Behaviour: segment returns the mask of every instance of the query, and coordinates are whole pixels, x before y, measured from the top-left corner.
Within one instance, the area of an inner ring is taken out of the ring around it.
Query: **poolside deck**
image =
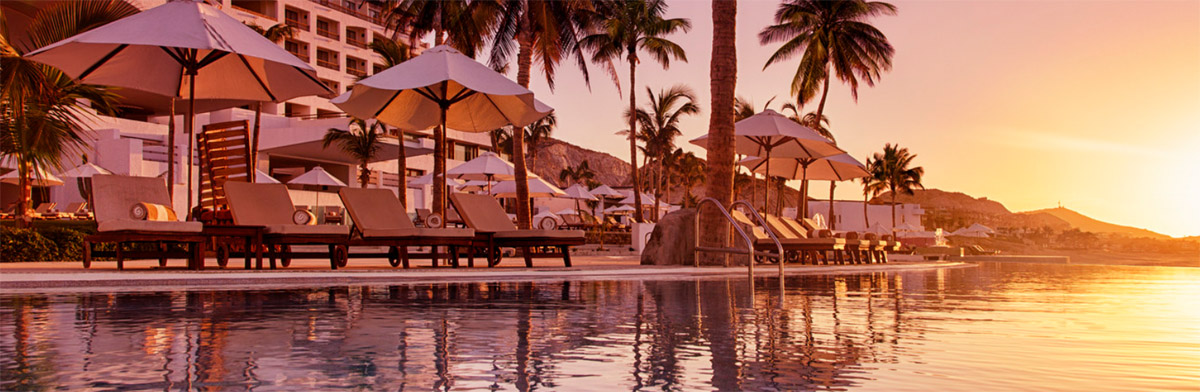
[[[573,267],[565,268],[551,259],[535,260],[536,268],[525,268],[518,259],[510,259],[495,268],[478,267],[472,268],[429,267],[426,260],[423,266],[406,269],[390,267],[385,260],[355,259],[346,267],[336,271],[328,270],[328,260],[295,260],[290,267],[273,270],[244,270],[231,261],[230,268],[209,268],[203,271],[189,271],[184,269],[181,261],[174,261],[165,268],[158,268],[155,260],[140,260],[126,261],[126,271],[117,271],[114,262],[97,262],[89,269],[83,269],[80,262],[63,262],[0,263],[0,288],[7,290],[57,290],[72,291],[151,290],[193,288],[235,288],[308,286],[483,281],[543,281],[637,279],[692,279],[704,277],[743,277],[747,273],[745,267],[710,267],[640,266],[637,256],[573,256]],[[848,274],[962,267],[971,264],[949,262],[903,261],[886,264],[827,266],[787,265],[787,275],[822,274]],[[760,266],[755,270],[758,277],[778,276],[776,266]],[[207,265],[216,266],[210,259]]]

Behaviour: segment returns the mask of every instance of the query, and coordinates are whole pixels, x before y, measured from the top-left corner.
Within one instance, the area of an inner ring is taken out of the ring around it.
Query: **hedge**
[[[82,259],[83,243],[83,238],[94,231],[95,224],[81,224],[71,223],[61,224],[35,222],[34,228],[17,228],[10,225],[0,225],[0,262],[47,261],[78,261]]]

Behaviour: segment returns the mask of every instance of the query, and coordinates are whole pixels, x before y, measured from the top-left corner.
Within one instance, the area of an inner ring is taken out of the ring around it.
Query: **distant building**
[[[410,42],[409,36],[384,30],[380,4],[361,0],[208,0],[238,20],[264,27],[285,23],[295,28],[296,34],[279,45],[315,67],[318,78],[338,94],[345,92],[354,81],[384,70],[381,59],[366,46],[375,37],[389,37],[404,42]],[[301,97],[281,103],[263,103],[259,163],[260,170],[285,183],[292,177],[319,165],[352,187],[358,187],[357,163],[338,152],[328,152],[321,148],[320,140],[328,128],[346,129],[348,120],[340,110],[329,102],[330,97]],[[160,176],[167,170],[167,139],[169,116],[141,107],[131,106],[120,117],[94,116],[90,126],[94,131],[84,151],[92,162],[117,174],[140,176]],[[433,170],[432,154],[407,159],[407,172],[399,173],[396,158],[369,164],[373,174],[369,186],[397,190],[402,177],[416,177]],[[464,133],[451,130],[448,134],[448,167],[452,168],[491,149],[488,133]],[[24,26],[39,8],[54,2],[0,2],[11,26]],[[196,129],[210,123],[245,119],[253,123],[254,113],[251,106],[197,114]],[[54,201],[62,205],[83,199],[68,178],[68,186],[34,190],[35,201]],[[180,163],[177,167],[174,206],[177,211],[186,211],[186,166]],[[408,209],[429,207],[430,186],[414,186],[408,190]],[[406,131],[402,140],[408,146],[433,148],[432,131]],[[183,133],[184,105],[177,105],[176,130],[176,153],[186,155],[188,138]],[[17,200],[18,191],[16,185],[0,184],[0,207]],[[297,204],[304,204],[315,194],[293,186],[292,196]],[[164,0],[133,0],[135,6],[145,9],[164,4]],[[80,164],[81,156],[63,156],[66,169]],[[0,174],[16,169],[10,162],[0,163]],[[397,143],[398,132],[389,130],[391,143]],[[336,197],[322,197],[322,204],[335,203]],[[428,45],[417,43],[417,50],[425,49]]]
[[[831,220],[829,216],[829,200],[810,200],[808,206],[810,218],[820,214],[826,221],[831,221],[836,230],[843,231],[868,231],[867,221],[864,217],[863,201],[834,200],[834,212]],[[928,230],[922,224],[921,219],[925,212],[919,204],[897,204],[895,210],[895,223],[897,229],[918,229],[917,231]],[[892,228],[892,209],[890,204],[868,204],[867,213],[871,227],[881,227],[888,231]],[[791,208],[790,216],[796,216],[795,208]],[[785,216],[789,214],[785,209]]]

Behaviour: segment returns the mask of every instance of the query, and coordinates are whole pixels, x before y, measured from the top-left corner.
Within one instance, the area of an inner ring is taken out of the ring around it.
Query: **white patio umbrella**
[[[256,174],[254,179],[254,183],[270,183],[277,184],[282,183],[276,179],[272,177],[267,173],[262,171],[259,169],[255,169]]]
[[[794,158],[772,158],[770,175],[792,179],[805,177],[810,180],[828,180],[831,184],[830,191],[829,220],[831,228],[836,228],[834,216],[834,184],[839,181],[845,181],[870,176],[864,165],[848,154],[839,154],[814,160],[808,166],[806,172],[803,166],[803,160]],[[767,173],[767,163],[765,158],[750,157],[739,163],[756,173]]]
[[[317,166],[312,169],[289,181],[288,184],[315,185],[320,186],[345,187],[348,185],[330,174],[320,166]],[[319,209],[320,205],[319,200],[321,192],[317,192],[315,207]]]
[[[444,151],[447,128],[468,132],[488,132],[508,125],[524,127],[549,114],[553,109],[536,101],[531,91],[469,57],[448,46],[443,45],[429,49],[416,57],[355,83],[349,92],[330,101],[350,115],[361,118],[373,118],[401,129],[425,129],[435,126],[435,150]],[[438,213],[445,214],[445,191],[435,187],[433,204]],[[434,175],[443,176],[447,173],[444,153],[435,158]]]
[[[606,209],[606,200],[612,198],[623,198],[627,196],[604,184],[592,189],[589,193],[596,197],[600,198],[600,203],[601,213],[605,207]]]
[[[643,192],[641,196],[643,206],[652,206],[654,203],[654,199],[652,195]],[[635,199],[632,195],[620,200],[618,204],[628,205],[632,205],[636,203]]]
[[[610,214],[622,214],[632,212],[636,210],[630,205],[620,205],[605,209],[603,213]]]
[[[560,197],[567,195],[564,191],[540,178],[535,177],[528,180],[529,197],[538,198]],[[498,197],[518,197],[516,193],[516,188],[517,182],[513,180],[508,181],[502,181],[496,184],[491,190],[493,196]]]
[[[463,192],[476,192],[483,191],[489,189],[493,185],[492,182],[487,181],[483,180],[471,180],[466,182],[457,190]]]
[[[515,180],[517,171],[513,165],[492,152],[486,152],[473,159],[446,171],[446,177],[464,180],[482,180],[487,182],[488,194],[492,193],[491,187],[493,182],[500,181]],[[537,176],[530,175],[532,178]]]
[[[236,106],[236,101],[265,101],[278,102],[301,96],[328,94],[332,92],[317,79],[314,68],[219,9],[204,2],[188,1],[170,1],[164,4],[74,36],[31,52],[26,57],[55,67],[84,83],[120,87],[189,100],[185,128],[188,138],[188,157],[192,156],[195,101],[219,99]],[[174,134],[170,134],[168,144],[169,166],[174,167]],[[191,164],[188,168],[188,206],[192,204]],[[168,176],[174,178],[173,169]]]
[[[554,213],[557,215],[580,215],[580,212],[576,209],[565,208]]]
[[[88,202],[89,205],[93,205],[91,180],[91,177],[97,174],[112,174],[110,171],[92,163],[87,162],[61,173],[60,176],[65,177],[72,177],[76,178],[77,189],[81,197]]]
[[[575,214],[579,214],[578,210],[580,209],[580,200],[593,201],[599,200],[596,196],[592,195],[586,187],[580,184],[574,184],[563,191],[567,194],[562,197],[576,200],[575,201]]]
[[[770,172],[771,158],[797,158],[805,161],[804,167],[817,158],[845,153],[820,134],[808,127],[802,125],[772,110],[768,109],[760,113],[735,123],[734,151],[738,154],[763,157],[767,159],[767,171]],[[691,140],[691,143],[707,148],[707,135]],[[764,207],[769,195],[769,186],[764,194]],[[801,205],[802,214],[806,207],[802,196]],[[802,189],[803,197],[806,189]]]
[[[40,186],[44,187],[51,186],[61,186],[65,184],[61,179],[42,168],[39,167],[30,173],[30,182],[31,186]],[[5,183],[19,185],[19,170],[14,170],[0,176],[0,183]]]
[[[433,185],[433,173],[429,173],[418,177],[408,182],[413,185]],[[455,188],[464,185],[464,181],[452,178],[445,178],[444,185]]]

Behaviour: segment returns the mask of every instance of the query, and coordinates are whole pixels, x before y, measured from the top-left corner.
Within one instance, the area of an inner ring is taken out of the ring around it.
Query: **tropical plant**
[[[247,26],[272,42],[277,43],[294,36],[295,32],[293,27],[284,23],[280,23],[264,28],[254,23],[246,22]],[[256,168],[258,161],[258,151],[260,132],[260,126],[262,110],[262,102],[256,102],[254,106],[254,123],[252,131],[251,160],[252,170]],[[172,166],[174,159],[170,159]],[[174,117],[172,112],[172,119]]]
[[[784,42],[768,59],[763,68],[799,55],[801,58],[791,84],[791,91],[801,105],[808,102],[816,95],[817,88],[822,88],[822,95],[815,115],[815,119],[822,119],[829,88],[831,66],[837,78],[850,85],[852,95],[857,101],[857,90],[860,79],[871,87],[884,71],[890,70],[894,49],[882,32],[868,23],[868,19],[882,15],[894,15],[897,7],[885,2],[858,0],[788,0],[780,4],[775,14],[775,24],[764,28],[759,34],[760,44]]]
[[[671,59],[687,62],[684,48],[664,37],[677,32],[688,32],[691,27],[690,20],[683,18],[664,19],[667,6],[664,0],[639,0],[608,3],[599,11],[602,16],[598,26],[598,32],[582,38],[579,44],[592,53],[593,61],[611,63],[623,59],[629,63],[629,113],[637,112],[636,95],[636,68],[640,60],[637,52],[644,51],[665,68],[669,68]],[[641,193],[637,159],[638,120],[633,116],[629,116],[630,161],[635,203],[641,206]],[[634,219],[639,222],[645,221],[640,207],[634,213]]]
[[[498,70],[506,68],[515,53],[517,64],[517,84],[529,88],[533,61],[537,59],[549,87],[553,90],[555,70],[559,63],[569,58],[574,58],[577,66],[583,72],[585,83],[589,81],[586,61],[580,48],[578,39],[594,20],[592,2],[575,0],[568,1],[501,0],[489,23],[493,28],[489,66]],[[517,215],[519,228],[526,229],[531,227],[527,167],[524,154],[525,136],[524,132],[513,132],[512,156],[517,175]]]
[[[390,68],[410,59],[413,55],[412,49],[409,45],[391,38],[383,37],[375,37],[367,46],[383,60],[383,69]],[[407,198],[407,188],[404,184],[404,179],[407,171],[406,154],[405,148],[399,148],[397,159],[397,170],[399,181],[397,196],[402,202],[406,202]],[[396,135],[398,139],[398,143],[403,147],[404,141],[404,130],[397,130]]]
[[[695,93],[686,85],[676,85],[655,94],[650,88],[646,88],[648,107],[635,110],[636,122],[643,128],[639,136],[644,142],[646,156],[654,160],[655,174],[653,183],[655,190],[655,206],[653,220],[657,221],[664,182],[665,159],[675,150],[675,138],[682,134],[679,122],[683,117],[699,113],[700,109],[695,102]]]
[[[710,69],[711,91],[710,108],[734,108],[735,98],[737,66],[736,43],[736,21],[737,5],[736,1],[713,1],[712,5],[713,25],[713,34]],[[732,202],[734,174],[734,114],[732,110],[711,110],[708,133],[706,189],[706,194],[727,207]],[[710,208],[699,212],[701,225],[707,229],[703,231],[702,243],[712,246],[724,245],[728,239],[729,225],[716,209]],[[722,262],[726,259],[709,255],[698,262],[705,264],[716,264]]]
[[[573,184],[586,184],[588,180],[593,180],[597,174],[590,168],[588,160],[584,160],[574,167],[567,167],[561,170],[559,174],[559,179],[564,186],[569,186]]]
[[[525,152],[530,170],[535,170],[536,166],[536,152],[538,147],[550,139],[554,130],[557,126],[557,118],[555,113],[550,113],[549,115],[524,128],[526,135],[526,145]]]
[[[883,182],[877,176],[881,171],[877,169],[878,163],[870,157],[867,157],[865,165],[868,176],[858,179],[863,186],[864,204],[863,202],[864,214],[864,224],[866,229],[870,229],[870,224],[868,212],[868,205],[870,199],[880,194],[884,188]]]
[[[757,109],[753,102],[750,100],[739,96],[735,98],[734,111],[735,122],[743,120],[768,109],[775,98],[774,96],[766,102],[761,110]]]
[[[835,137],[828,127],[830,123],[828,116],[820,115],[814,112],[810,112],[800,115],[800,105],[791,103],[785,103],[781,109],[792,112],[788,118],[794,121],[812,129],[822,136],[830,140],[831,142],[836,143]]]
[[[874,165],[872,174],[879,182],[881,187],[889,191],[891,200],[892,226],[894,231],[896,218],[895,211],[897,194],[901,192],[911,196],[917,188],[924,188],[921,181],[924,171],[922,167],[909,167],[917,157],[906,149],[889,143],[885,145],[883,152],[873,154]]]
[[[19,181],[18,215],[25,216],[30,207],[33,174],[53,168],[62,170],[63,162],[60,157],[84,149],[84,136],[89,130],[84,122],[89,115],[83,102],[87,101],[96,112],[108,114],[114,113],[117,95],[103,87],[78,83],[55,68],[25,59],[22,55],[30,51],[137,13],[138,9],[124,1],[111,0],[88,2],[65,2],[48,6],[37,13],[26,27],[26,41],[15,43],[5,23],[0,38],[0,157],[11,159],[17,166]],[[19,219],[18,224],[23,225],[27,223],[25,219]]]
[[[349,130],[344,130],[333,128],[328,129],[323,138],[323,149],[335,143],[339,148],[350,156],[359,161],[359,180],[361,188],[366,188],[370,180],[371,171],[368,165],[370,161],[374,159],[382,147],[381,138],[385,131],[384,125],[377,121],[368,124],[367,120],[352,118],[349,122]]]

